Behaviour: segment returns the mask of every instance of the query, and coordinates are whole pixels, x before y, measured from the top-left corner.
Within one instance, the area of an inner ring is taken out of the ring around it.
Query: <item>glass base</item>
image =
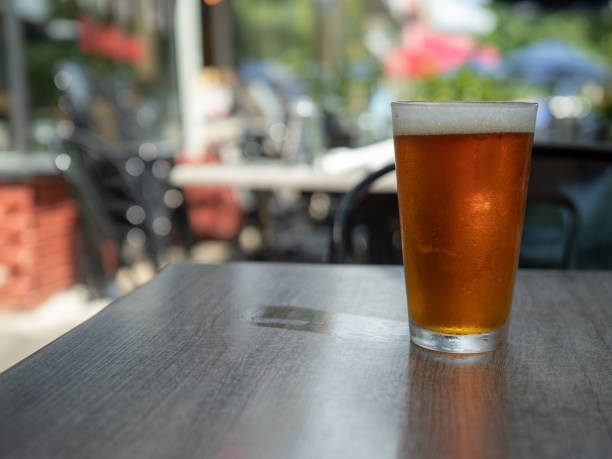
[[[456,335],[440,333],[425,329],[410,321],[410,336],[413,343],[426,349],[445,353],[468,354],[476,354],[490,352],[500,347],[506,338],[507,326],[502,327],[492,331],[480,334],[470,334]]]

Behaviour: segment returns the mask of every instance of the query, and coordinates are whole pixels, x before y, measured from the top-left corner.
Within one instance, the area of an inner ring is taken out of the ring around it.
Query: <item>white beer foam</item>
[[[513,102],[394,102],[392,106],[392,118],[394,135],[434,135],[457,134],[503,133],[521,133],[534,131],[537,108],[537,103]]]

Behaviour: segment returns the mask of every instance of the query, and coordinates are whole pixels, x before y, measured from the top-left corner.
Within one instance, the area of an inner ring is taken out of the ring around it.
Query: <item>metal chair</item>
[[[350,228],[351,219],[357,207],[366,196],[372,184],[381,177],[395,170],[395,163],[391,163],[377,170],[370,173],[365,177],[352,189],[343,195],[334,214],[332,229],[332,236],[329,261],[332,263],[346,263],[349,250]]]
[[[143,244],[148,257],[158,268],[173,237],[182,238],[180,242],[188,245],[190,240],[187,219],[181,200],[181,192],[173,189],[167,180],[173,161],[173,152],[167,151],[163,145],[143,140],[145,133],[138,131],[129,120],[136,117],[120,106],[117,96],[92,84],[83,68],[76,63],[64,62],[58,65],[54,81],[61,92],[58,102],[61,109],[68,117],[70,121],[59,122],[58,136],[50,143],[50,150],[58,167],[72,186],[86,230],[84,235],[88,248],[89,265],[98,267],[92,269],[97,277],[108,278],[110,274],[99,253],[101,244],[106,247],[114,246],[118,265],[123,265],[128,262],[122,253],[125,244],[137,239]],[[108,102],[116,114],[120,138],[111,145],[94,132],[91,114],[91,102],[94,94]]]
[[[521,250],[520,266],[534,268],[612,269],[612,146],[605,144],[581,144],[537,143],[534,147],[527,201],[526,215]]]
[[[520,266],[532,268],[583,269],[612,269],[612,151],[609,145],[574,145],[547,143],[538,143],[533,148],[532,163],[520,260]],[[334,215],[329,261],[335,263],[345,263],[351,260],[352,245],[351,234],[355,227],[356,216],[361,213],[360,207],[370,186],[379,178],[395,169],[394,163],[371,173],[343,197]],[[396,254],[381,261],[379,253],[377,263],[401,263],[401,248],[396,244],[386,244],[395,248]],[[398,209],[391,209],[388,219],[397,218]],[[371,258],[373,250],[369,249],[368,254]]]

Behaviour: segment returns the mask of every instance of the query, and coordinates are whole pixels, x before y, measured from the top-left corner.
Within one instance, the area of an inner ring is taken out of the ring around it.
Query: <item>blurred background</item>
[[[148,280],[167,263],[177,261],[221,262],[231,260],[315,262],[402,263],[393,177],[385,176],[351,208],[345,221],[342,260],[334,259],[333,222],[342,198],[361,178],[393,161],[389,103],[394,100],[527,100],[539,102],[532,173],[520,263],[522,267],[573,269],[612,269],[612,152],[612,1],[384,0],[5,0],[0,3],[0,332],[0,371],[98,311],[109,301]]]

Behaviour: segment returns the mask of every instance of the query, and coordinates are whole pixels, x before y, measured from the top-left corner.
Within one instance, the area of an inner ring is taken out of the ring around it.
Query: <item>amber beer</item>
[[[528,180],[536,105],[523,103],[394,103],[393,108],[394,136],[404,265],[412,339],[416,344],[445,352],[487,352],[500,344],[510,310],[520,245]]]

